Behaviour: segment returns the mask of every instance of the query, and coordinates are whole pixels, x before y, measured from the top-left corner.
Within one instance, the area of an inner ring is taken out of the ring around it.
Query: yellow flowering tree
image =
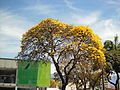
[[[82,61],[90,63],[92,62],[93,66],[100,68],[104,66],[105,64],[105,58],[103,52],[103,47],[99,37],[95,34],[92,31],[89,27],[85,26],[75,26],[67,24],[65,24],[56,20],[49,18],[47,19],[42,21],[37,25],[33,27],[24,34],[21,42],[21,53],[20,51],[17,57],[20,59],[33,60],[48,60],[53,62],[56,68],[56,70],[58,74],[60,77],[62,84],[62,90],[65,90],[66,86],[67,85],[69,81],[69,77],[71,73],[78,63],[82,62]]]
[[[61,85],[60,84],[60,83],[54,80],[52,80],[50,81],[51,85],[50,83],[50,88],[54,88],[59,87],[59,89]]]

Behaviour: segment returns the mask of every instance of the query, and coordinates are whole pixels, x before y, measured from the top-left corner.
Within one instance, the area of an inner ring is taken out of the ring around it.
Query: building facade
[[[0,58],[0,90],[43,90],[47,89],[44,87],[30,86],[23,86],[25,85],[21,86],[16,85],[16,83],[17,79],[16,81],[17,77],[16,79],[17,73],[17,67],[18,69],[17,60],[16,59],[12,59]]]

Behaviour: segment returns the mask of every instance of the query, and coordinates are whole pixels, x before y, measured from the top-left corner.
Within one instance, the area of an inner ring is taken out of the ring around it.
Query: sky
[[[20,47],[21,43],[20,42],[23,34],[27,31],[32,27],[37,24],[41,21],[47,18],[51,18],[56,19],[67,24],[81,25],[85,25],[88,26],[93,29],[93,32],[101,37],[103,43],[106,40],[113,40],[113,39],[116,34],[120,37],[120,0],[0,0],[0,58],[15,58],[15,55],[16,57],[19,51],[20,53]]]

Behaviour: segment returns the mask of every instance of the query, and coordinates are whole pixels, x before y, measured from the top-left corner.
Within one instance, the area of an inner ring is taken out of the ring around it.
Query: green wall
[[[33,86],[48,87],[50,86],[50,73],[51,63],[47,61],[18,61],[17,77],[17,85],[22,85]]]

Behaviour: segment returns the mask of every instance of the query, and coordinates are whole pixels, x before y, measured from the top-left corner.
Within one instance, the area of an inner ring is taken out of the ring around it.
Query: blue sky
[[[20,50],[20,41],[22,37],[23,32],[24,33],[33,26],[37,24],[42,20],[48,18],[52,18],[57,19],[65,23],[79,25],[86,25],[93,29],[93,31],[101,37],[103,42],[108,39],[113,40],[113,38],[115,35],[116,34],[120,35],[120,0],[0,0],[0,58],[14,58]]]

